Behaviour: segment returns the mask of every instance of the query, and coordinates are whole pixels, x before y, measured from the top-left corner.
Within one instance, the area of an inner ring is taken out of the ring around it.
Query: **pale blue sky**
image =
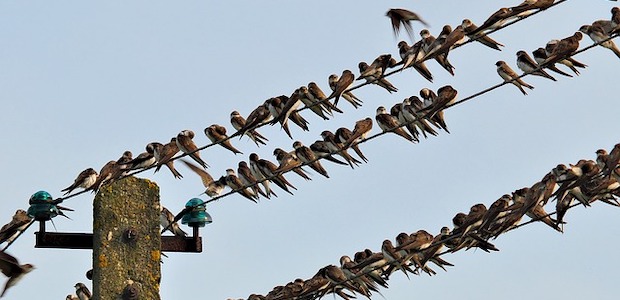
[[[430,31],[436,36],[444,24],[458,25],[466,17],[479,24],[501,6],[517,5],[520,1],[440,1],[130,1],[5,1],[0,4],[0,97],[3,107],[0,129],[4,136],[0,181],[3,196],[1,222],[8,222],[17,208],[27,208],[29,195],[43,189],[57,197],[85,167],[99,168],[128,149],[138,155],[150,141],[166,142],[184,128],[196,131],[199,146],[208,142],[201,130],[215,122],[233,131],[228,120],[232,109],[246,115],[267,98],[289,93],[313,80],[327,91],[327,76],[347,68],[356,71],[359,60],[371,61],[381,53],[398,54],[395,39],[385,12],[397,6],[415,11],[431,24]],[[162,266],[161,299],[185,299],[199,292],[204,300],[246,297],[252,293],[266,294],[271,288],[298,278],[309,278],[324,265],[337,264],[340,257],[367,248],[377,251],[384,239],[423,229],[435,234],[458,212],[467,212],[474,203],[490,204],[502,195],[533,184],[558,163],[574,163],[583,158],[594,158],[597,148],[609,149],[620,141],[617,120],[620,109],[615,95],[619,60],[608,49],[596,48],[576,57],[590,66],[574,79],[557,76],[558,82],[530,76],[524,79],[536,87],[526,98],[514,86],[506,86],[445,112],[451,134],[444,133],[414,145],[391,134],[361,146],[370,162],[356,169],[323,163],[332,178],[326,179],[315,173],[309,183],[292,174],[287,177],[298,189],[293,197],[281,191],[280,197],[254,204],[236,194],[208,206],[214,222],[203,229],[204,252],[199,254],[170,254]],[[386,299],[434,298],[493,299],[617,299],[617,230],[618,210],[598,203],[590,209],[577,208],[568,212],[565,234],[560,234],[539,223],[502,236],[495,244],[501,252],[467,251],[444,257],[456,266],[433,277],[392,275],[389,289],[381,291]],[[474,42],[449,54],[457,73],[453,78],[432,61],[427,64],[436,79],[432,85],[410,70],[389,78],[400,90],[392,95],[373,85],[354,92],[365,102],[357,111],[345,102],[338,104],[346,113],[326,122],[305,111],[311,132],[291,128],[294,138],[308,144],[320,138],[320,131],[346,126],[374,113],[378,105],[389,107],[425,87],[435,89],[450,83],[462,98],[502,81],[495,71],[495,61],[506,60],[516,71],[516,50],[531,51],[552,39],[569,36],[582,25],[610,17],[613,1],[570,1],[492,35],[507,46],[500,53]],[[34,249],[34,227],[10,248],[9,253],[38,267],[7,293],[6,299],[64,299],[77,281],[90,284],[83,275],[91,266],[91,251]],[[219,176],[253,152],[273,161],[273,148],[292,149],[292,142],[277,126],[259,130],[270,139],[268,146],[259,148],[246,139],[232,141],[246,155],[236,156],[217,146],[203,152],[213,176]],[[160,184],[162,203],[175,212],[204,190],[198,178],[179,164],[184,180],[176,180],[167,172],[140,174]],[[54,219],[59,232],[91,232],[93,195],[85,194],[67,201],[73,220]],[[416,33],[423,28],[414,23]],[[592,42],[585,37],[582,46]]]

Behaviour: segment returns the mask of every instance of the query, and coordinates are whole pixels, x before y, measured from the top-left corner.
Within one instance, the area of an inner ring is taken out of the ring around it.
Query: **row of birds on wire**
[[[165,144],[157,142],[149,143],[144,152],[134,158],[130,151],[125,151],[118,160],[109,161],[98,172],[91,168],[82,171],[70,186],[62,190],[66,196],[78,188],[95,192],[105,185],[130,175],[132,171],[154,168],[156,173],[164,164],[177,179],[183,177],[174,166],[174,160],[187,155],[199,165],[184,160],[184,164],[199,175],[206,189],[205,193],[212,197],[220,195],[227,186],[255,203],[260,195],[266,198],[277,195],[268,183],[272,182],[290,195],[296,188],[282,175],[291,170],[307,180],[311,179],[301,166],[307,165],[323,176],[330,177],[318,160],[323,158],[335,163],[352,167],[368,161],[359,148],[372,128],[373,119],[367,118],[357,121],[353,130],[342,127],[334,132],[326,131],[321,132],[322,141],[318,141],[307,147],[298,141],[293,143],[293,152],[277,148],[273,151],[279,165],[258,157],[254,152],[249,156],[250,165],[243,161],[239,162],[237,170],[228,169],[225,175],[216,180],[206,171],[208,165],[198,151],[212,145],[219,144],[235,154],[243,154],[230,143],[233,136],[248,136],[257,146],[266,145],[268,139],[257,131],[259,127],[269,124],[279,124],[292,140],[288,125],[290,121],[307,131],[309,123],[298,113],[307,107],[321,118],[326,120],[335,113],[342,113],[337,104],[341,97],[357,109],[363,102],[352,93],[355,76],[350,70],[344,70],[341,76],[329,75],[328,82],[332,93],[328,96],[313,82],[294,91],[290,97],[280,96],[271,98],[251,112],[245,120],[237,110],[230,114],[231,125],[238,131],[229,137],[225,127],[215,124],[205,128],[204,133],[213,143],[200,149],[194,142],[195,133],[190,130],[184,130]],[[399,90],[384,78],[410,66],[431,82],[433,76],[423,63],[432,58],[454,76],[454,68],[447,60],[449,51],[463,44],[464,36],[497,50],[503,45],[491,39],[486,33],[496,30],[513,18],[522,18],[538,10],[543,10],[553,5],[553,1],[526,1],[512,8],[503,8],[493,14],[478,28],[467,18],[453,31],[448,24],[442,29],[442,33],[435,39],[426,28],[420,32],[422,39],[410,47],[404,40],[398,43],[399,53],[402,60],[399,64],[390,54],[382,54],[369,65],[363,62],[359,64],[360,74],[358,78],[385,88],[390,93]],[[389,112],[382,106],[378,107],[375,121],[384,132],[393,132],[412,142],[420,141],[420,136],[437,135],[437,129],[449,132],[443,116],[443,109],[455,104],[457,91],[447,84],[436,92],[425,88],[420,91],[420,98],[413,96],[393,106]],[[609,38],[620,31],[618,26],[620,17],[619,9],[614,7],[611,20],[599,20],[590,25],[584,25],[573,36],[560,40],[554,40],[533,53],[535,61],[527,58],[522,50],[517,53],[517,66],[527,74],[539,75],[555,80],[542,69],[546,68],[565,76],[573,76],[558,69],[554,63],[566,64],[576,74],[580,73],[575,67],[586,67],[571,57],[578,47],[582,32],[590,36],[594,41],[618,54],[617,48]],[[7,243],[6,249],[34,220],[23,210],[18,210],[11,221],[0,230],[0,243]],[[411,20],[420,20],[415,13],[402,9],[392,9],[387,12],[396,34],[401,25],[411,34]],[[503,61],[497,61],[498,73],[507,82],[513,83],[525,94],[523,87],[532,87],[525,83]],[[180,214],[174,216],[162,206],[162,226],[180,236],[186,235],[176,224]],[[21,268],[17,261],[3,250],[2,254],[10,256],[4,260],[16,272],[2,270],[11,280],[14,276],[9,274],[26,274],[27,267]],[[351,147],[359,158],[354,158],[347,151]],[[345,161],[335,158],[334,154],[340,155]],[[396,68],[392,73],[385,73],[390,68]],[[299,108],[303,102],[305,108]]]
[[[468,213],[459,212],[452,218],[453,228],[443,227],[435,236],[424,229],[409,233],[401,232],[393,240],[387,239],[382,242],[379,252],[365,249],[354,254],[352,258],[346,255],[340,258],[339,266],[329,265],[319,269],[315,275],[308,279],[296,279],[284,285],[274,287],[267,295],[251,294],[246,300],[318,299],[328,294],[335,294],[344,299],[352,299],[358,294],[370,299],[372,293],[380,293],[380,288],[388,288],[388,280],[393,273],[401,272],[409,278],[409,274],[419,275],[425,273],[431,276],[437,273],[430,265],[434,265],[444,270],[454,265],[440,257],[464,249],[477,248],[487,252],[500,250],[489,241],[508,231],[533,222],[542,222],[558,232],[563,232],[565,223],[564,218],[570,208],[579,205],[589,207],[595,202],[602,202],[618,207],[620,194],[620,144],[616,144],[609,153],[604,149],[596,150],[596,160],[579,160],[576,164],[558,165],[532,186],[519,189],[509,194],[503,195],[488,207],[482,203],[472,205]],[[548,214],[544,207],[555,200],[555,212]],[[520,223],[524,216],[531,218],[528,222]]]

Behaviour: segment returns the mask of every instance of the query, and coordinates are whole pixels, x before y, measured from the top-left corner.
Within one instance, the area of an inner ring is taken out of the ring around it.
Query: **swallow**
[[[372,130],[372,123],[373,123],[371,118],[367,117],[367,118],[360,120],[355,123],[354,129],[351,135],[347,140],[345,144],[346,145],[353,145],[353,143],[357,144],[358,143],[365,139],[366,139],[366,135]]]
[[[255,194],[259,194],[263,196],[268,199],[270,198],[270,195],[266,194],[260,187],[255,176],[252,173],[252,172],[245,161],[240,161],[238,164],[237,173],[239,178],[245,186],[249,186],[253,190]],[[272,192],[273,196],[278,196],[274,193]]]
[[[335,133],[336,138],[336,142],[342,145],[342,147],[347,147],[346,144],[349,139],[352,135],[353,133],[348,128],[342,127],[338,129],[337,129]],[[353,149],[361,160],[365,162],[368,162],[368,160],[363,154],[359,148],[359,146],[355,144],[352,144],[348,146]]]
[[[298,108],[302,103],[300,99],[299,89],[296,89],[290,97],[280,96],[282,103],[280,114],[271,121],[271,124],[276,124],[274,123],[280,122],[282,128],[288,127],[288,120],[291,120],[294,124],[298,125],[301,129],[305,131],[309,131],[308,125],[308,121],[303,118],[297,111]]]
[[[321,104],[320,100],[312,95],[309,90],[307,86],[303,86],[298,89],[298,92],[300,97],[300,101],[304,104],[306,108],[308,108],[318,116],[325,120],[329,120],[329,117],[325,114],[332,114]]]
[[[343,113],[343,111],[339,109],[333,104],[327,100],[327,97],[317,84],[314,82],[309,82],[308,85],[308,90],[312,96],[318,100],[329,112],[335,111],[339,113]],[[331,89],[331,84],[330,87]]]
[[[145,148],[145,152],[141,153],[136,157],[132,159],[124,164],[126,166],[131,170],[136,170],[141,169],[148,168],[156,164],[156,160],[154,154],[155,149],[151,142]]]
[[[567,57],[564,59],[562,59],[557,62],[568,67],[577,75],[581,74],[577,68],[585,68],[588,66],[578,61],[572,57]],[[550,56],[557,46],[560,41],[558,40],[551,40],[546,44],[544,49],[548,59],[549,55]],[[541,64],[540,62],[539,65]]]
[[[563,231],[558,225],[558,224],[557,220],[552,219],[540,203],[536,203],[533,207],[526,212],[526,215],[532,219],[535,220],[541,221],[552,228],[558,231],[559,232],[563,232]]]
[[[167,208],[162,205],[160,205],[160,224],[162,228],[169,231],[178,237],[182,237],[183,238],[187,236],[187,233],[182,230],[177,222],[174,221],[174,216]]]
[[[177,135],[176,140],[177,145],[179,150],[189,155],[192,159],[198,163],[204,168],[208,168],[210,166],[206,162],[201,159],[198,149],[197,145],[192,141],[195,135],[193,131],[189,130],[183,130]]]
[[[327,172],[320,163],[318,159],[315,155],[310,148],[306,147],[300,141],[296,141],[293,143],[293,147],[295,150],[295,154],[303,163],[308,165],[314,170],[329,179]]]
[[[245,125],[238,130],[239,135],[242,136],[255,129],[259,125],[263,123],[269,122],[274,116],[272,116],[270,111],[268,105],[269,100],[267,100],[261,105],[260,105],[249,114],[246,120]]]
[[[4,275],[8,277],[8,281],[6,283],[0,296],[3,297],[9,288],[15,285],[22,279],[24,275],[32,271],[35,267],[31,264],[25,264],[21,265],[16,258],[9,254],[3,251],[0,251],[0,270]]]
[[[12,243],[33,221],[32,217],[28,216],[27,212],[19,208],[15,213],[10,222],[4,225],[0,230],[0,244],[7,242],[7,245]]]
[[[226,133],[227,132],[225,127],[217,124],[214,124],[204,129],[205,134],[209,139],[212,143],[216,143],[220,145],[226,149],[229,150],[235,154],[244,154],[234,147],[231,143],[229,138]]]
[[[400,41],[398,44],[399,54],[403,62],[403,66],[401,70],[406,68],[410,66],[426,79],[431,82],[433,81],[433,77],[431,72],[428,69],[422,59],[426,53],[422,49],[422,41],[416,42],[413,46],[409,46],[405,41]]]
[[[514,14],[519,14],[528,13],[528,12],[536,9],[540,10],[544,10],[552,6],[555,0],[525,0],[520,4],[511,8]]]
[[[484,238],[491,232],[490,229],[502,218],[508,214],[507,209],[510,204],[510,201],[512,201],[512,197],[506,193],[492,204],[482,218],[482,222],[478,230]]]
[[[604,29],[600,26],[583,25],[579,30],[581,32],[588,35],[594,43],[600,43],[599,45],[603,47],[611,50],[616,56],[620,58],[620,50],[616,44],[611,39],[607,40],[610,36],[604,32]]]
[[[400,26],[402,25],[412,40],[414,41],[413,30],[411,23],[413,21],[418,21],[427,27],[430,26],[415,13],[405,9],[396,9],[391,9],[386,12],[386,16],[390,18],[391,23],[392,27],[395,37],[397,36],[400,30]]]
[[[66,300],[79,300],[78,296],[76,295],[70,294],[66,296]]]
[[[484,23],[470,33],[475,35],[483,31],[490,31],[500,27],[508,21],[510,17],[515,15],[512,9],[504,7],[498,10],[491,15]]]
[[[410,270],[413,274],[413,272],[406,264],[405,258],[400,252],[396,250],[392,242],[388,239],[385,239],[382,244],[381,251],[387,265],[387,269],[384,272],[385,276],[389,276],[392,272],[396,270],[401,270],[409,278],[407,270]]]
[[[419,142],[419,136],[420,132],[418,130],[419,121],[423,119],[418,119],[417,114],[411,106],[408,97],[401,103],[397,103],[392,106],[390,110],[390,115],[395,116],[399,124],[403,125],[409,132],[415,142]],[[427,137],[423,129],[421,130],[425,138]],[[422,120],[425,122],[427,120]]]
[[[545,49],[541,47],[536,50],[532,52],[534,59],[537,63],[539,65],[544,61],[547,59],[547,55]],[[569,74],[564,72],[556,67],[555,64],[551,64],[544,66],[544,67],[561,75],[569,77],[573,77],[573,76]]]
[[[242,182],[236,175],[235,171],[232,169],[226,169],[227,174],[225,177],[225,181],[228,186],[233,190],[235,190],[244,197],[257,204],[258,195],[254,194],[252,190],[244,186]]]
[[[500,47],[504,47],[504,45],[494,40],[485,34],[472,34],[478,27],[469,19],[464,19],[461,25],[463,29],[465,34],[469,39],[474,40],[488,47],[496,50],[501,51]]]
[[[116,162],[109,181],[110,182],[120,179],[122,177],[126,176],[130,170],[130,166],[128,164],[133,158],[132,152],[130,151],[125,151],[122,155]]]
[[[431,90],[427,88],[422,88],[419,93],[423,101],[420,107],[419,112],[435,104],[437,99],[437,95]],[[430,121],[437,127],[444,130],[448,133],[450,133],[447,127],[447,123],[445,121],[444,113],[443,109],[438,109],[434,114],[430,115]],[[441,91],[450,98],[450,94],[453,94],[452,89],[446,88],[447,90],[443,90]],[[448,103],[455,102],[456,98],[453,100],[448,100]],[[414,97],[413,96],[409,98],[409,102],[414,102],[410,100]],[[450,93],[447,92],[450,91]]]
[[[246,120],[242,117],[238,111],[232,111],[230,115],[230,121],[232,126],[239,132],[240,132],[242,128],[246,126]],[[246,130],[245,134],[258,146],[262,145],[266,145],[267,138],[266,138],[255,130],[256,129]],[[243,136],[243,134],[240,135]]]
[[[450,85],[447,85],[442,87],[437,90],[437,95],[432,101],[432,105],[426,107],[422,110],[428,110],[425,115],[431,118],[438,112],[443,110],[448,107],[454,105],[458,96],[458,91]],[[433,97],[430,94],[429,97]],[[421,93],[422,96],[422,90]]]
[[[558,62],[568,58],[578,49],[579,45],[579,41],[582,39],[583,35],[581,32],[577,31],[571,36],[567,38],[561,40],[554,46],[552,51],[548,54],[548,58],[540,65],[545,65]]]
[[[277,167],[277,172],[286,172],[292,170],[297,174],[303,178],[307,180],[311,180],[311,178],[307,175],[305,171],[301,166],[303,162],[299,158],[294,155],[294,151],[290,153],[280,148],[275,148],[273,154],[276,158],[279,164],[278,169]]]
[[[220,178],[219,180],[215,181],[211,175],[203,169],[185,160],[181,159],[183,163],[200,177],[203,185],[206,189],[204,193],[211,197],[219,196],[223,191],[226,184],[224,179]]]
[[[370,291],[379,292],[378,288],[376,284],[368,275],[361,273],[360,269],[355,267],[355,264],[352,259],[348,256],[344,255],[345,256],[341,256],[340,261],[341,266],[340,267],[346,277],[348,281],[350,281],[359,288],[366,294],[370,294]]]
[[[599,168],[603,171],[606,166],[609,158],[608,152],[604,149],[599,149],[596,151],[597,159],[596,157],[596,162]]]
[[[339,99],[341,96],[351,103],[355,108],[361,107],[362,101],[351,93],[346,91],[348,89],[352,86],[355,77],[350,70],[344,70],[339,78],[336,74],[330,75],[328,79],[329,85],[333,92],[328,98],[334,98],[334,106],[337,106]]]
[[[74,286],[76,289],[76,294],[80,300],[90,300],[92,296],[91,292],[90,291],[86,286],[86,285],[80,282]]]
[[[402,103],[398,103],[395,105],[398,109],[398,114],[396,116],[401,124],[406,124],[407,129],[412,133],[414,139],[417,139],[417,132],[416,127],[419,128],[424,137],[427,138],[426,132],[436,137],[439,134],[429,125],[429,121],[439,127],[445,126],[445,122],[443,119],[443,111],[439,114],[435,114],[430,118],[422,117],[423,102],[416,96],[412,96],[404,99]]]
[[[620,143],[614,146],[610,152],[608,158],[606,162],[606,166],[603,170],[603,175],[608,176],[614,172],[614,171],[620,163]]]
[[[422,39],[422,43],[421,47],[425,54],[431,52],[435,45],[441,44],[441,42],[436,40],[436,38],[430,34],[430,33],[427,29],[423,29],[420,33]],[[446,55],[441,54],[434,57],[437,63],[438,63],[447,71],[454,77],[454,68],[448,60]],[[445,30],[447,28],[444,26]]]
[[[98,190],[102,185],[106,184],[112,180],[114,171],[115,173],[116,165],[116,161],[112,160],[111,160],[102,167],[96,180],[91,186],[89,189],[96,193]]]
[[[321,133],[321,136],[327,147],[329,151],[333,153],[337,153],[347,161],[351,168],[354,168],[354,164],[358,166],[361,162],[351,156],[347,151],[343,144],[338,141],[335,134],[328,130],[326,130]]]
[[[372,65],[366,67],[362,72],[360,67],[360,76],[356,79],[359,80],[371,76],[375,78],[381,78],[385,73],[388,67],[390,67],[390,63],[392,58],[390,54],[382,54],[375,59],[371,64]]]
[[[526,83],[521,79],[519,77],[514,70],[503,61],[497,61],[495,65],[497,66],[497,72],[504,80],[504,82],[513,83],[525,96],[528,93],[522,88],[525,87],[530,89],[534,89],[534,87]]]
[[[316,157],[322,158],[328,161],[341,165],[347,165],[347,163],[336,158],[332,155],[332,152],[325,141],[319,140],[317,140],[309,146],[310,150],[314,153]]]
[[[70,194],[74,189],[79,188],[88,189],[97,181],[98,173],[92,168],[88,168],[79,173],[73,184],[68,187],[60,191],[65,192],[64,195]]]
[[[397,119],[393,116],[388,113],[385,107],[379,106],[376,111],[376,115],[375,118],[377,123],[381,129],[385,132],[390,131],[406,139],[411,142],[415,142],[414,141],[413,137],[406,132],[400,125]]]
[[[157,167],[155,168],[155,172],[158,172],[162,165],[166,165],[166,166],[171,172],[175,178],[181,179],[183,176],[176,170],[174,166],[174,162],[172,159],[179,151],[176,141],[176,137],[172,137],[170,142],[164,145],[158,146],[162,144],[158,143],[153,145],[154,150],[154,154],[156,158],[157,162]]]
[[[521,50],[517,52],[517,67],[524,72],[533,75],[535,75],[547,78],[553,81],[558,81],[541,68],[538,71],[539,66],[529,55],[526,51]]]
[[[441,55],[445,55],[446,59],[448,57],[449,51],[457,45],[463,42],[465,36],[465,32],[462,25],[458,25],[454,30],[451,30],[449,34],[443,40],[441,44],[437,47],[426,53],[426,55],[422,58],[425,60],[431,57],[435,57]]]
[[[271,162],[264,159],[260,159],[256,153],[252,153],[249,158],[250,162],[250,168],[253,174],[258,180],[263,182],[263,185],[268,194],[271,194],[267,180],[274,183],[289,194],[293,195],[289,188],[296,189],[290,182],[288,182],[282,174],[277,172],[277,166]]]
[[[398,89],[384,77],[377,76],[373,74],[372,74],[364,76],[360,74],[360,78],[366,79],[366,82],[375,84],[385,89],[390,93],[399,91],[398,90]],[[362,74],[371,67],[365,62],[360,62],[358,65],[361,74]]]

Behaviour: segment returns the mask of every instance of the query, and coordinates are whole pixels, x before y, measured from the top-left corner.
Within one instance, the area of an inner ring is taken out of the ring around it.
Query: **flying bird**
[[[215,181],[211,175],[203,169],[185,160],[181,159],[183,163],[200,177],[203,185],[206,189],[204,193],[211,197],[219,196],[224,189],[226,184],[221,176],[220,180]]]
[[[411,23],[413,21],[418,21],[427,27],[430,26],[415,13],[409,10],[396,8],[397,9],[391,9],[386,12],[386,16],[390,18],[391,24],[395,36],[399,35],[400,27],[402,25],[412,40],[414,40],[413,29]]]
[[[508,66],[506,62],[502,61],[497,61],[495,65],[497,66],[497,72],[504,80],[504,82],[509,82],[513,84],[525,95],[527,94],[523,87],[529,88],[530,89],[534,89],[534,87],[526,83],[519,77],[513,69]]]
[[[192,130],[183,130],[177,135],[176,140],[177,145],[179,150],[190,156],[193,160],[200,164],[204,168],[208,168],[209,166],[200,156],[197,145],[192,141],[195,135]]]
[[[227,132],[225,127],[217,124],[214,124],[204,129],[205,134],[209,139],[213,143],[217,143],[226,149],[229,150],[235,154],[244,154],[232,145],[230,140],[226,133]]]
[[[77,178],[75,179],[73,184],[68,187],[61,190],[61,192],[65,192],[64,195],[70,194],[74,189],[79,188],[88,189],[97,181],[98,173],[92,168],[87,168],[78,174]]]
[[[7,244],[11,244],[34,220],[29,216],[28,216],[27,212],[19,208],[15,213],[10,222],[4,225],[0,230],[0,244],[7,242]]]
[[[32,271],[35,267],[31,264],[20,264],[16,258],[9,254],[3,251],[0,251],[0,270],[8,279],[4,287],[0,297],[4,296],[9,288],[16,285],[23,277],[26,274]]]

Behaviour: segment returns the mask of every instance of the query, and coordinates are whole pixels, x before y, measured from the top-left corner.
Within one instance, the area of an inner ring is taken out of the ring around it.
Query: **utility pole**
[[[34,212],[41,213],[34,218],[41,223],[37,233],[35,248],[86,249],[93,249],[92,300],[125,299],[129,300],[140,299],[156,300],[160,299],[159,293],[161,252],[184,252],[197,253],[202,252],[202,239],[199,235],[199,228],[211,222],[211,218],[204,210],[204,206],[190,211],[183,220],[193,229],[191,237],[160,236],[160,209],[159,188],[155,182],[130,176],[101,187],[93,202],[93,233],[76,233],[46,232],[45,223],[58,214],[56,205],[63,200],[55,200],[46,192],[37,192],[31,204]],[[203,202],[199,199],[192,199],[186,204],[192,207]]]
[[[159,220],[160,210],[159,187],[153,182],[147,179],[140,179],[133,177],[129,177],[101,188],[94,199],[93,248],[93,300],[108,299],[122,299],[123,291],[127,288],[133,288],[139,299],[160,299],[159,293],[161,245],[160,224]],[[129,282],[133,282],[133,287],[128,287]]]

